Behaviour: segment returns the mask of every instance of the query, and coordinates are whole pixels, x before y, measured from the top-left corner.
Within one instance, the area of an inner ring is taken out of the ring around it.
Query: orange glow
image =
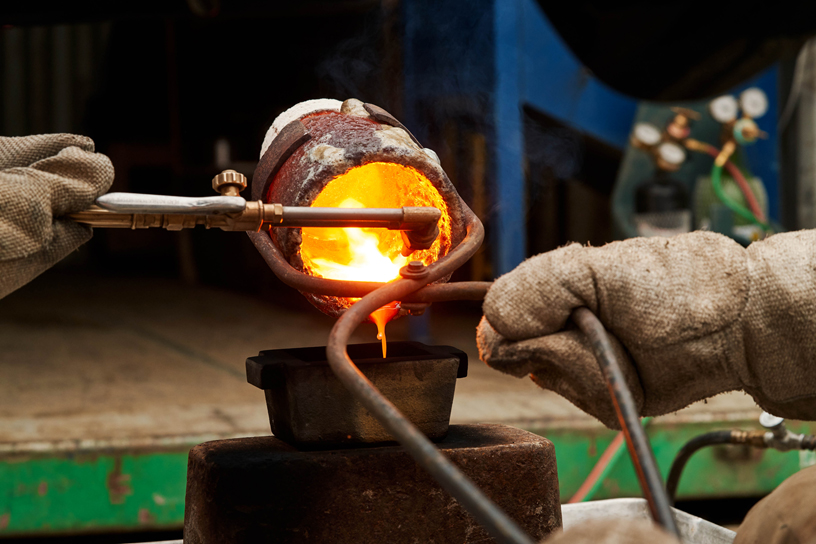
[[[432,183],[416,169],[395,163],[375,162],[354,168],[330,181],[312,203],[313,207],[372,208],[397,208],[405,206],[434,206],[442,211],[439,225],[440,235],[429,250],[417,251],[406,258],[400,254],[403,244],[400,232],[385,229],[351,228],[302,228],[302,240],[300,252],[306,272],[324,278],[342,280],[388,282],[399,277],[399,270],[411,260],[417,260],[429,265],[447,253],[451,245],[451,221],[449,212],[444,200]],[[372,312],[369,319],[376,324],[384,358],[388,352],[384,326],[399,313],[396,302]],[[357,299],[337,297],[341,305],[349,308]]]
[[[325,245],[321,248],[324,252],[312,254],[310,258],[312,271],[325,278],[343,280],[380,282],[396,278],[401,267],[408,263],[408,259],[399,254],[391,258],[380,251],[380,238],[374,229],[349,228],[317,229],[311,228],[310,230],[335,231],[322,233],[325,241],[333,242],[331,249],[327,249]],[[352,198],[345,198],[337,208],[364,208],[360,202]],[[301,255],[307,254],[301,245]],[[305,232],[302,241],[306,242]]]
[[[399,313],[399,309],[397,303],[393,303],[372,312],[369,319],[376,324],[378,331],[377,339],[381,340],[383,357],[386,358],[387,354],[387,341],[385,331],[386,324],[395,317]]]
[[[403,244],[399,231],[362,228],[303,228],[300,252],[306,272],[328,279],[387,282],[399,277],[399,269],[410,260],[418,260],[430,265],[450,249],[451,228],[450,216],[443,198],[433,184],[416,169],[394,163],[375,162],[354,168],[330,181],[311,205],[317,207],[375,208],[379,207],[394,208],[405,206],[433,206],[443,211],[439,223],[440,235],[429,250],[417,251],[407,258],[400,255]]]

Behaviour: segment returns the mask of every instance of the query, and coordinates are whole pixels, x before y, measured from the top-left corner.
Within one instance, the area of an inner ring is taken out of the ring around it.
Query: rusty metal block
[[[259,356],[248,358],[246,365],[248,382],[264,390],[272,431],[279,439],[304,449],[391,442],[393,438],[350,393],[335,376],[328,365],[324,347],[262,351]],[[442,439],[447,434],[456,379],[467,375],[467,355],[460,350],[447,346],[429,346],[416,342],[390,342],[388,346],[388,358],[382,358],[381,343],[348,345],[348,353],[368,379],[410,420],[432,440]]]
[[[388,544],[414,543],[455,544],[492,542],[487,533],[399,446],[304,452],[271,436],[208,442],[192,448],[189,458],[184,537],[185,544],[237,544],[267,542],[287,544],[313,543]],[[562,525],[554,446],[546,438],[504,425],[453,425],[439,448],[535,539],[542,539]]]

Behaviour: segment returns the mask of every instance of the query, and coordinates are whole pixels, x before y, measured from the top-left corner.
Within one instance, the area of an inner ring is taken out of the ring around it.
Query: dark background
[[[1,125],[5,136],[64,131],[89,135],[114,163],[117,178],[111,190],[182,195],[209,195],[211,177],[228,166],[251,176],[266,129],[280,112],[305,99],[353,97],[380,105],[400,119],[437,154],[463,198],[486,223],[486,247],[457,274],[457,279],[491,279],[492,147],[487,90],[490,86],[490,3],[478,0],[459,6],[418,0],[265,2],[257,0],[184,0],[138,2],[51,2],[42,0],[4,6],[0,21]],[[816,21],[803,12],[792,18],[784,8],[710,3],[704,16],[694,5],[608,7],[595,1],[541,4],[554,26],[595,75],[621,90],[651,98],[707,95],[721,90],[797,48]],[[532,255],[577,240],[597,245],[612,240],[609,198],[623,153],[528,106],[524,112],[527,195],[527,255]],[[260,296],[286,296],[243,234],[199,230],[176,232],[97,229],[94,240],[60,267],[93,274],[173,277],[252,292]],[[416,40],[411,75],[418,96],[404,96],[406,76],[403,36],[405,25],[414,25]],[[428,89],[447,85],[444,101],[421,91],[424,80]],[[422,38],[437,41],[423,57]],[[459,94],[460,78],[475,92]]]

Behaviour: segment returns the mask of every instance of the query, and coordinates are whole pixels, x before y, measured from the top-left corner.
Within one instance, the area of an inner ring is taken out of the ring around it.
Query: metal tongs
[[[212,197],[185,197],[129,193],[111,193],[100,196],[91,208],[67,216],[71,220],[94,227],[142,229],[151,227],[178,230],[203,225],[207,228],[219,228],[226,231],[258,231],[272,227],[294,228],[305,227],[338,227],[381,228],[401,231],[404,246],[402,253],[406,256],[414,251],[429,249],[439,234],[438,223],[442,211],[432,207],[373,208],[332,208],[288,206],[260,201],[248,201],[238,195],[247,185],[246,176],[233,170],[226,170],[213,178],[212,186],[221,195]]]

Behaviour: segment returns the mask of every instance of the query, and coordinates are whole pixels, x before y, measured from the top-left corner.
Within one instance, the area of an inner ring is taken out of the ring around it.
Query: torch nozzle
[[[436,223],[427,224],[407,230],[401,230],[401,236],[404,245],[400,254],[406,257],[412,254],[414,251],[430,249],[432,245],[439,235],[439,229]]]

